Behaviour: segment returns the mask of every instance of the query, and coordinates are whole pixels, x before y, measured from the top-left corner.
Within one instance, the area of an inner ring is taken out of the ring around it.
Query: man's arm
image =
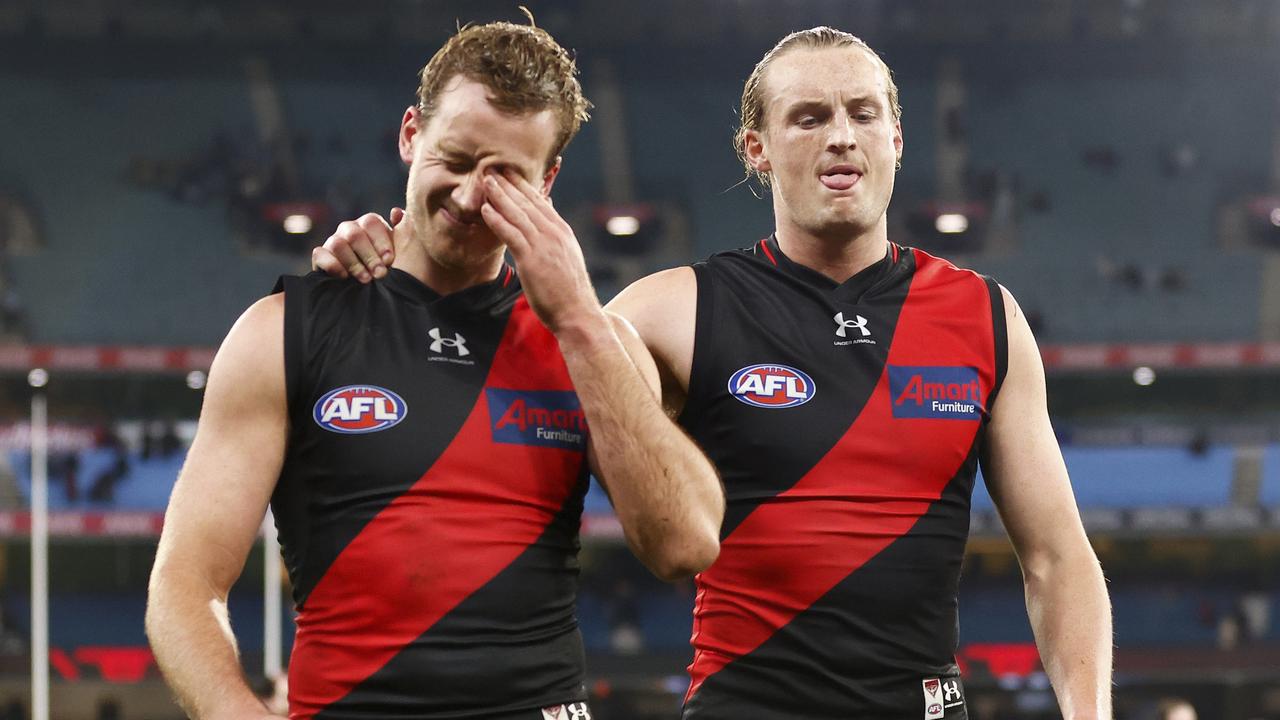
[[[1009,340],[1008,372],[994,407],[983,463],[984,476],[1022,566],[1028,612],[1044,666],[1055,690],[1063,717],[1069,720],[1111,720],[1112,640],[1111,609],[1102,571],[1082,525],[1063,460],[1048,417],[1043,366],[1032,332],[1012,296],[1003,287]]]
[[[698,572],[711,565],[718,553],[718,536],[724,510],[723,490],[712,465],[690,440],[661,410],[658,371],[651,356],[629,321],[607,312],[612,328],[564,333],[560,338],[561,349],[587,416],[591,434],[589,457],[594,473],[608,491],[632,550],[658,577],[670,580]]]
[[[600,306],[591,287],[579,247],[570,227],[532,185],[515,175],[487,177],[482,218],[506,244],[516,262],[528,300],[540,319],[556,336],[588,422],[592,468],[608,490],[631,549],[660,578],[673,579],[701,571],[715,561],[725,501],[718,478],[710,462],[661,409],[656,366],[634,329],[623,319],[607,314]]]
[[[677,418],[685,406],[691,370],[696,327],[697,293],[697,279],[692,267],[684,266],[661,271],[639,279],[623,290],[606,305],[606,310],[616,313],[631,323],[644,343],[657,367],[662,388],[662,403],[667,415]]]
[[[227,612],[227,594],[241,571],[257,533],[283,461],[287,432],[283,347],[283,295],[277,294],[257,302],[242,316],[229,333],[212,364],[197,433],[170,500],[150,582],[145,628],[160,668],[182,706],[193,719],[274,718],[245,682]]]

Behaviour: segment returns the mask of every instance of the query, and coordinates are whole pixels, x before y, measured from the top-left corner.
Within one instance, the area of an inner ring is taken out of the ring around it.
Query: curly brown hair
[[[869,53],[883,71],[886,79],[888,98],[894,121],[900,120],[901,112],[897,88],[892,72],[884,61],[865,41],[849,33],[826,26],[820,26],[805,30],[794,32],[781,39],[757,64],[745,82],[741,100],[740,123],[733,140],[736,153],[746,169],[748,176],[755,175],[762,184],[769,186],[769,177],[765,174],[756,172],[745,155],[744,141],[748,130],[763,131],[765,127],[764,97],[762,88],[764,75],[773,60],[794,48],[819,49],[831,47],[857,47]]]
[[[419,73],[418,105],[423,121],[428,121],[436,109],[437,100],[449,81],[458,75],[485,85],[491,91],[490,102],[499,109],[514,114],[535,113],[550,109],[558,119],[559,131],[547,165],[551,165],[589,117],[590,102],[583,95],[574,58],[545,31],[534,26],[532,16],[525,9],[530,25],[501,22],[464,26],[432,57]]]

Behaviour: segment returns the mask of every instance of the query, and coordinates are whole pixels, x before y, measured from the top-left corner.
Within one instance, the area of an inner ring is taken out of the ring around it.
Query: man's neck
[[[825,275],[838,283],[842,283],[885,257],[888,247],[886,222],[882,218],[880,223],[866,232],[855,235],[822,236],[778,222],[775,232],[779,247],[790,260]]]
[[[395,266],[414,277],[441,296],[449,295],[474,286],[490,282],[497,278],[504,264],[504,258],[500,252],[489,261],[475,266],[463,267],[452,267],[443,265],[433,260],[420,243],[413,239],[405,243],[397,242]]]

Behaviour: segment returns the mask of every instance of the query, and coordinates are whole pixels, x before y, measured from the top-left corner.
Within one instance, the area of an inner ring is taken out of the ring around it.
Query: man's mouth
[[[469,227],[478,224],[480,220],[480,216],[460,216],[452,211],[446,206],[442,205],[440,208],[440,213],[446,220],[451,225],[462,227]]]
[[[820,182],[827,188],[837,191],[851,189],[860,179],[863,174],[851,165],[838,165],[827,169],[819,176]]]

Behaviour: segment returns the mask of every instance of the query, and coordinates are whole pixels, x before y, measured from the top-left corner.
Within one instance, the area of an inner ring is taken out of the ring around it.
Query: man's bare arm
[[[712,465],[688,437],[662,411],[657,366],[632,326],[625,319],[609,313],[614,332],[581,332],[560,341],[577,392],[589,417],[591,436],[589,455],[594,472],[607,489],[633,552],[658,576],[668,580],[696,573],[708,567],[718,555],[718,538],[724,510],[723,490]]]
[[[635,281],[606,305],[606,309],[623,317],[633,325],[657,366],[662,388],[662,402],[667,414],[673,418],[678,417],[684,407],[691,372],[696,323],[697,299],[697,281],[693,268],[685,266],[661,271]]]
[[[192,718],[212,720],[273,717],[245,682],[228,616],[226,595],[240,574],[263,517],[283,461],[287,432],[283,347],[283,295],[273,295],[251,306],[230,331],[211,368],[197,433],[172,495],[151,576],[145,628],[160,668],[182,706]]]
[[[588,422],[592,468],[608,490],[629,543],[638,558],[658,576],[668,580],[701,571],[716,560],[724,503],[718,478],[710,462],[662,410],[656,370],[647,350],[624,319],[609,316],[600,306],[591,287],[579,247],[571,228],[555,211],[542,193],[525,180],[513,174],[486,176],[486,202],[482,207],[483,220],[504,241],[516,262],[529,304],[557,339]]]
[[[984,475],[1022,566],[1028,612],[1041,656],[1066,720],[1111,720],[1112,647],[1113,643],[1110,603],[1100,565],[1084,531],[1061,454],[1048,417],[1043,366],[1031,331],[1012,296],[1003,289],[1009,338],[1008,374],[992,411],[989,441],[983,460]]]

